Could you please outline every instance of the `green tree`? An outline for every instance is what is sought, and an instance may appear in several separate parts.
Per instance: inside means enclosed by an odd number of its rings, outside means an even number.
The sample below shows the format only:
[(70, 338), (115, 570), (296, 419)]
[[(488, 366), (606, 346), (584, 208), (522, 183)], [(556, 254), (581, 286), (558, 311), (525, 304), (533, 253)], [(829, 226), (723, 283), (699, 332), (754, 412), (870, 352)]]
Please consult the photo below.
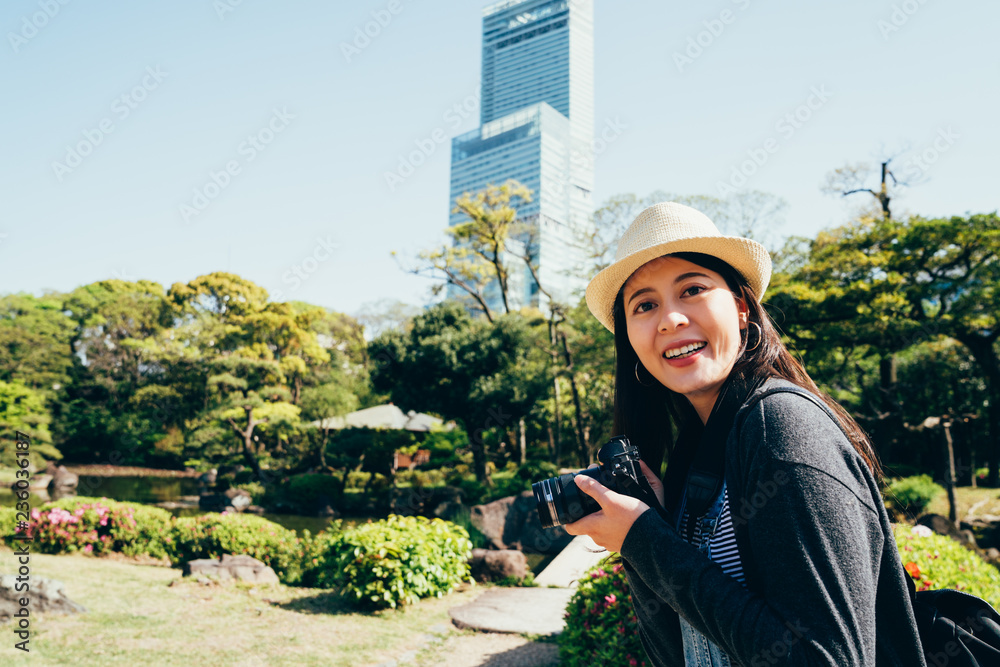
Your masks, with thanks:
[(420, 253), (421, 266), (410, 271), (418, 275), (426, 275), (442, 281), (432, 289), (436, 295), (447, 285), (452, 285), (467, 294), (473, 307), (482, 311), (488, 320), (493, 321), (495, 315), (489, 305), (492, 297), (499, 297), (504, 313), (512, 313), (510, 250), (527, 242), (527, 229), (518, 216), (517, 208), (518, 202), (531, 202), (531, 190), (514, 180), (510, 180), (499, 186), (490, 184), (483, 190), (474, 194), (466, 193), (456, 200), (454, 212), (465, 214), (469, 219), (446, 229), (451, 243), (440, 248)]
[(17, 431), (30, 436), (29, 460), (37, 468), (43, 468), (46, 460), (58, 460), (61, 456), (58, 450), (52, 445), (52, 438), (49, 428), (51, 417), (46, 407), (43, 394), (19, 382), (11, 383), (0, 381), (0, 455), (7, 465), (13, 465), (15, 458), (15, 438)]
[(368, 353), (373, 361), (372, 380), (376, 390), (387, 392), (395, 403), (410, 409), (435, 413), (460, 422), (469, 435), (476, 475), (480, 481), (488, 482), (487, 462), (491, 451), (515, 433), (520, 420), (528, 416), (541, 396), (548, 381), (538, 360), (532, 332), (523, 318), (517, 315), (502, 316), (493, 323), (474, 319), (458, 304), (446, 302), (429, 309), (414, 319), (408, 332), (389, 332), (371, 342)]
[(10, 382), (16, 379), (21, 380), (25, 385), (54, 395), (69, 383), (73, 357), (70, 341), (72, 337), (73, 323), (63, 312), (63, 295), (49, 292), (40, 298), (25, 294), (11, 294), (0, 297), (0, 381)]
[(323, 309), (295, 303), (268, 303), (267, 291), (242, 277), (226, 273), (212, 273), (185, 284), (174, 284), (168, 295), (174, 308), (177, 323), (173, 344), (194, 350), (196, 361), (205, 377), (204, 407), (189, 424), (190, 432), (188, 442), (201, 456), (213, 459), (229, 455), (240, 456), (258, 476), (262, 473), (262, 462), (280, 458), (293, 465), (308, 457), (307, 438), (301, 437), (300, 408), (296, 405), (313, 366), (329, 362), (330, 355), (321, 345), (312, 325), (325, 316)]
[[(986, 382), (988, 409), (990, 482), (997, 485), (1000, 460), (1000, 357), (997, 343), (1000, 336), (1000, 219), (993, 213), (937, 219), (912, 218), (906, 221), (864, 219), (855, 224), (820, 234), (810, 248), (809, 261), (788, 278), (778, 278), (768, 300), (786, 315), (790, 332), (800, 341), (814, 347), (843, 347), (869, 345), (888, 356), (916, 343), (947, 336), (964, 344)], [(883, 371), (894, 374), (891, 364), (884, 364)]]

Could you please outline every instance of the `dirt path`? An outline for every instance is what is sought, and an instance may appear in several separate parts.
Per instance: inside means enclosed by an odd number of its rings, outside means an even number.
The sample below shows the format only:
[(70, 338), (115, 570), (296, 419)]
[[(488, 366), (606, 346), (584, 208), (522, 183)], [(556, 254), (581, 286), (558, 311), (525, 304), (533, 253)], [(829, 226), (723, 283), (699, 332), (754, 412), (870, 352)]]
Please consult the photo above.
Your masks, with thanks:
[(558, 665), (558, 646), (553, 642), (533, 641), (521, 635), (500, 633), (491, 633), (455, 630), (419, 653), (413, 663), (419, 667), (548, 667)]

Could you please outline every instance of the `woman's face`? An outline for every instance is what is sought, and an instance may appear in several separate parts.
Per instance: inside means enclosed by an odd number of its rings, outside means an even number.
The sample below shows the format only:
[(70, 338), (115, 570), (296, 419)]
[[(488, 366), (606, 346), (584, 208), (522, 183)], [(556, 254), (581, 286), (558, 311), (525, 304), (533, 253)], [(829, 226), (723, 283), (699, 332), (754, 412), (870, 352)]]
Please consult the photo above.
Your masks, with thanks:
[(641, 363), (654, 378), (667, 388), (688, 398), (703, 422), (707, 421), (721, 388), (735, 364), (741, 341), (741, 331), (747, 324), (747, 308), (731, 293), (722, 275), (683, 259), (667, 256), (652, 260), (638, 269), (624, 284), (624, 298), (628, 338)]

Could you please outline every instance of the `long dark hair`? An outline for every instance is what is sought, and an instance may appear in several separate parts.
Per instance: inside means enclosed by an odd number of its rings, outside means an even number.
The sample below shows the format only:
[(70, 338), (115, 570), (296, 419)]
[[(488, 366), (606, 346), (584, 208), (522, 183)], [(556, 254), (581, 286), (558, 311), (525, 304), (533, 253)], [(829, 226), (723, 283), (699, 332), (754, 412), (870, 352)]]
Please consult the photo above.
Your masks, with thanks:
[[(671, 452), (678, 434), (691, 425), (701, 422), (691, 404), (681, 395), (667, 389), (639, 365), (637, 377), (638, 356), (628, 340), (623, 285), (617, 295), (613, 309), (616, 358), (614, 414), (614, 433), (626, 435), (640, 450), (641, 456), (655, 472)], [(731, 292), (747, 306), (749, 325), (742, 331), (740, 348), (731, 375), (740, 374), (749, 378), (779, 378), (784, 379), (818, 396), (831, 408), (853, 445), (870, 469), (877, 482), (882, 480), (881, 466), (869, 438), (848, 412), (829, 396), (820, 390), (801, 365), (786, 348), (765, 310), (744, 277), (724, 261), (709, 255), (685, 252), (669, 255), (688, 261), (722, 276)]]

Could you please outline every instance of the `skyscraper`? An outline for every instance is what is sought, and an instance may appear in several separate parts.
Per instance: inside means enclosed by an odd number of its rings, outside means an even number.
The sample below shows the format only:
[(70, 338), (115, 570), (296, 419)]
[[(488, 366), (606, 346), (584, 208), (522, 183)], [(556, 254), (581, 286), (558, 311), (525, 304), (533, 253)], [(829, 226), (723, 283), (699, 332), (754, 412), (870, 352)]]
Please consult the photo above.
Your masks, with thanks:
[[(574, 305), (585, 283), (578, 274), (586, 255), (579, 241), (592, 227), (593, 153), (593, 0), (505, 0), (483, 9), (483, 31), (481, 127), (452, 139), (450, 206), (465, 192), (474, 193), (492, 183), (498, 185), (515, 178), (533, 191), (533, 201), (518, 207), (520, 218), (534, 228), (533, 256), (537, 258), (540, 283), (556, 300)], [(510, 296), (514, 307), (533, 305), (547, 311), (547, 301), (540, 295), (527, 267), (512, 257), (507, 264), (512, 268)], [(450, 225), (464, 221), (463, 214), (451, 213)]]

